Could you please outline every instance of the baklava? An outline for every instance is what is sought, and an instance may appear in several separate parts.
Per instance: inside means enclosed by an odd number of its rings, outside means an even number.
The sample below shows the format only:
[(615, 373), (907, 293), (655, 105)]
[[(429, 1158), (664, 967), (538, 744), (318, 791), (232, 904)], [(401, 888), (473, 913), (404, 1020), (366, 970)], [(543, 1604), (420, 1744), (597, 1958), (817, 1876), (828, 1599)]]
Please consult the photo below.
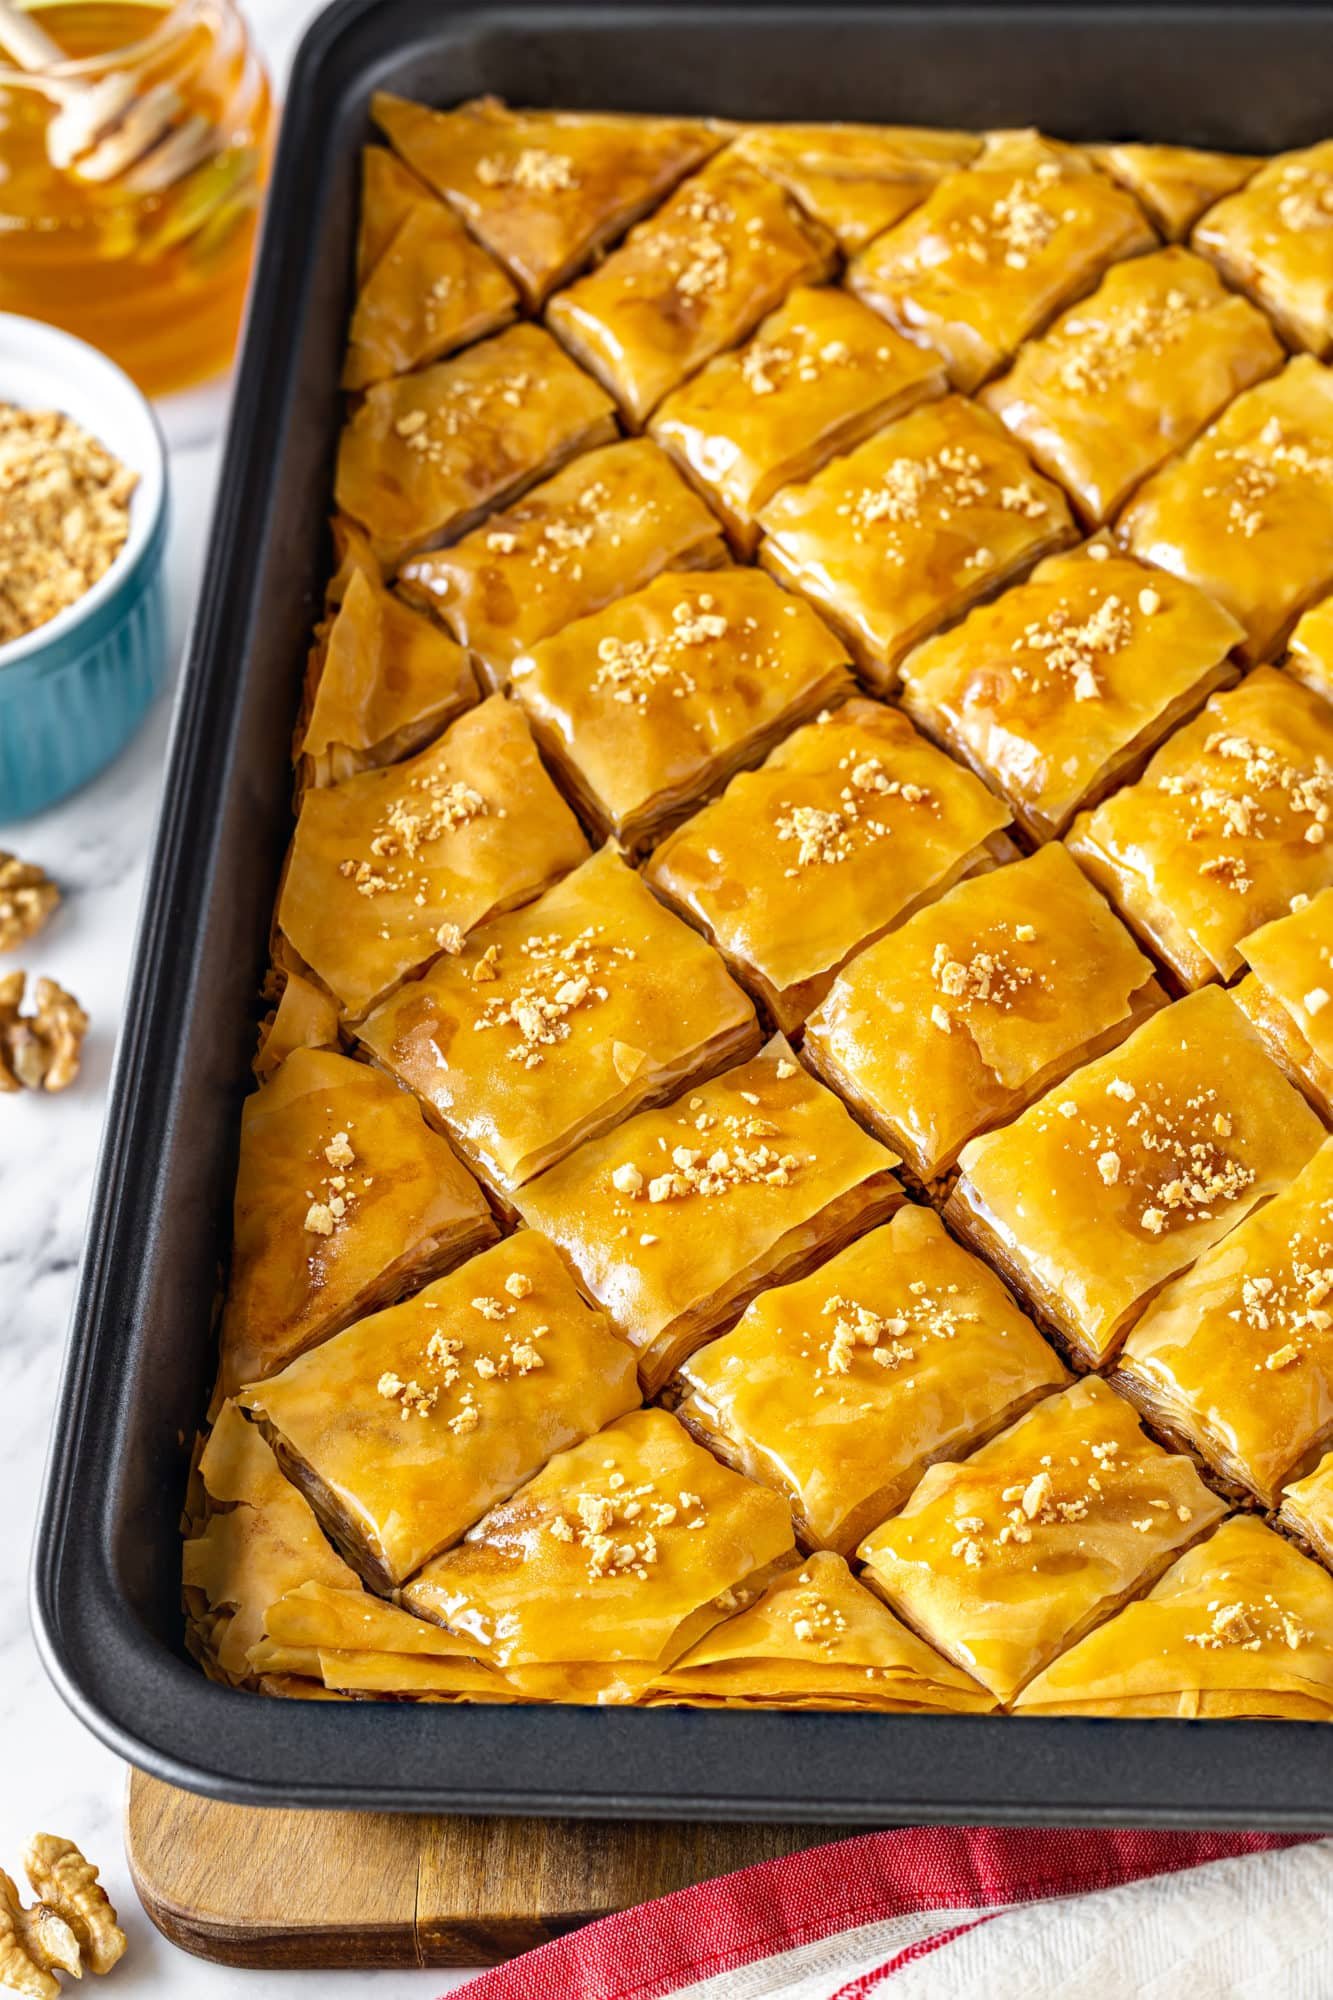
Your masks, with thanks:
[(519, 1190), (514, 1202), (526, 1222), (549, 1235), (637, 1350), (646, 1393), (655, 1394), (689, 1353), (741, 1311), (763, 1286), (799, 1277), (899, 1206), (903, 1193), (892, 1172), (897, 1158), (857, 1126), (839, 1100), (812, 1078), (779, 1035), (756, 1057), (662, 1108), (640, 1113)]
[(1292, 632), (1285, 662), (1286, 670), (1325, 699), (1333, 699), (1333, 595), (1323, 599), (1303, 615)]
[(1014, 1114), (1071, 1071), (1116, 1046), (1167, 998), (1151, 966), (1117, 918), (1057, 844), (1027, 859), (966, 881), (850, 962), (809, 1021), (803, 1048), (811, 1067), (902, 1157), (919, 1183), (930, 1184), (949, 1172), (967, 1140)]
[(1012, 855), (1005, 808), (987, 789), (916, 733), (900, 714), (879, 703), (857, 697), (790, 734), (757, 771), (739, 773), (723, 794), (659, 843), (644, 871), (653, 888), (704, 932), (782, 1030), (793, 1033), (826, 992), (846, 958), (969, 875), (994, 867)]
[(1213, 259), (1228, 282), (1247, 292), (1267, 311), (1289, 344), (1327, 358), (1333, 349), (1333, 141), (1325, 141), (1302, 151), (1287, 153), (1265, 163), (1241, 189), (1222, 200), (1199, 221), (1192, 236), (1195, 246)]
[(930, 1467), (903, 1510), (868, 1537), (858, 1551), (866, 1581), (933, 1646), (1006, 1703), (1058, 1656), (1154, 1581), (1181, 1551), (1200, 1539), (1225, 1513), (1224, 1503), (1203, 1484), (1190, 1458), (1162, 1450), (1145, 1435), (1131, 1406), (1094, 1375), (1048, 1397), (970, 1457)]
[(1204, 150), (1180, 146), (1129, 142), (1089, 147), (1088, 151), (1098, 165), (1139, 200), (1156, 228), (1169, 242), (1183, 242), (1200, 216), (1215, 203), (1243, 186), (1263, 161), (1253, 156)]
[(930, 1463), (964, 1455), (1069, 1379), (1061, 1363), (989, 1268), (953, 1241), (930, 1209), (908, 1203), (887, 1224), (860, 1238), (804, 1279), (763, 1291), (735, 1327), (687, 1359), (680, 1372), (679, 1420), (725, 1462), (786, 1494), (803, 1544), (849, 1555), (863, 1537), (904, 1503)]
[(961, 397), (951, 396), (925, 405), (895, 422), (804, 484), (784, 488), (758, 513), (763, 536), (758, 559), (781, 581), (808, 598), (845, 640), (864, 679), (880, 693), (893, 689), (901, 661), (915, 644), (1077, 537), (1066, 501), (1059, 488), (1035, 472), (1029, 460), (996, 419)]
[(1008, 1126), (970, 1141), (961, 1154), (961, 1173), (944, 1210), (963, 1238), (989, 1259), (1086, 1365), (1106, 1362), (1153, 1295), (1298, 1174), (1324, 1138), (1319, 1121), (1265, 1052), (1259, 1038), (1225, 992), (1209, 987), (1151, 1015), (1121, 1047), (1078, 1070)]
[(1290, 913), (1262, 926), (1243, 940), (1240, 953), (1252, 971), (1233, 989), (1236, 1001), (1257, 1028), (1268, 1049), (1326, 1122), (1333, 1125), (1333, 944), (1333, 891), (1330, 887), (1309, 900), (1295, 897)]
[(847, 257), (920, 204), (943, 177), (975, 159), (983, 143), (977, 135), (943, 129), (837, 124), (786, 123), (743, 128), (732, 141), (732, 151), (785, 186), (801, 205), (832, 233)]
[(446, 1133), (498, 1197), (509, 1194), (627, 1116), (755, 1053), (762, 1038), (754, 1010), (715, 952), (661, 905), (614, 848), (606, 847), (530, 906), (478, 927), (457, 954), (446, 954), (377, 1009), (358, 1030), (360, 1041), (385, 1070), (418, 1095), (428, 1118)]
[(1267, 666), (1210, 698), (1205, 707), (1158, 749), (1141, 778), (1077, 818), (1068, 836), (1069, 850), (1186, 988), (1233, 976), (1243, 964), (1242, 943), (1251, 933), (1333, 883), (1333, 840), (1329, 823), (1333, 797), (1333, 708), (1282, 671)]

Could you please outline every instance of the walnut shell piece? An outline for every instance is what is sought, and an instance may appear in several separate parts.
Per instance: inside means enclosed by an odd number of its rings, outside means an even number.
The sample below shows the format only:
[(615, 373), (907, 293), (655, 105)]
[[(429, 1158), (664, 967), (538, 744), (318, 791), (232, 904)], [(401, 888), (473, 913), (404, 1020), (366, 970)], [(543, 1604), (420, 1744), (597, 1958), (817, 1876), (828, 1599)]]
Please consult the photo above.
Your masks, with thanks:
[(0, 1988), (36, 2000), (58, 2000), (61, 1987), (52, 1972), (42, 1967), (31, 1954), (25, 1941), (25, 1914), (15, 1884), (0, 1870)]
[(22, 1011), (27, 975), (18, 971), (0, 977), (0, 1093), (24, 1089), (60, 1091), (74, 1081), (79, 1071), (82, 1042), (89, 1026), (89, 1016), (74, 998), (50, 978), (37, 978), (34, 987), (34, 1011), (26, 1016)]
[(33, 1892), (50, 1912), (63, 1919), (77, 1939), (85, 1965), (95, 1974), (105, 1974), (120, 1960), (128, 1942), (118, 1923), (117, 1914), (99, 1880), (97, 1871), (73, 1842), (56, 1835), (36, 1833), (27, 1845), (23, 1865)]
[(11, 951), (41, 930), (61, 901), (60, 891), (41, 868), (0, 849), (0, 951)]

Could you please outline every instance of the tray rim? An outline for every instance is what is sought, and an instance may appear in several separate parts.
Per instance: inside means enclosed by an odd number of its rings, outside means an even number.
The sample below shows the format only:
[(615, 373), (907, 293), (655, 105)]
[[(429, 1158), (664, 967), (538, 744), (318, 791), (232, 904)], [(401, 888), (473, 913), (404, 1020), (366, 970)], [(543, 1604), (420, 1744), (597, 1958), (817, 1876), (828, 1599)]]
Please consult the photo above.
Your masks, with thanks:
[[(133, 1765), (184, 1789), (240, 1804), (597, 1818), (799, 1820), (851, 1826), (979, 1820), (991, 1824), (1199, 1826), (1333, 1831), (1333, 1766), (1315, 1750), (1333, 1737), (1320, 1723), (1250, 1722), (1219, 1737), (1215, 1724), (1175, 1720), (949, 1717), (515, 1707), (432, 1708), (276, 1701), (217, 1686), (137, 1624), (119, 1591), (104, 1540), (76, 1534), (81, 1454), (100, 1362), (104, 1374), (133, 1325), (134, 1259), (159, 1173), (155, 1142), (172, 1128), (176, 1077), (154, 1059), (188, 979), (168, 911), (202, 918), (209, 868), (191, 848), (190, 825), (225, 797), (229, 773), (210, 748), (211, 724), (229, 703), (229, 663), (255, 609), (244, 588), (243, 545), (257, 534), (251, 487), (263, 483), (266, 441), (289, 397), (297, 343), (282, 330), (289, 287), (285, 217), (300, 212), (322, 152), (314, 141), (322, 84), (346, 37), (376, 11), (377, 0), (336, 0), (306, 28), (291, 71), (207, 542), (211, 552), (186, 644), (128, 988), (147, 999), (127, 1015), (116, 1056), (36, 1528), (29, 1609), (40, 1656), (60, 1695), (94, 1734)], [(1139, 21), (1253, 13), (1266, 21), (1329, 12), (1327, 0), (1286, 0), (1278, 7), (1185, 0), (1157, 8), (1122, 0), (973, 0), (949, 13), (1038, 17), (1083, 12)], [(615, 7), (640, 19), (777, 15), (792, 20), (879, 14), (906, 20), (936, 11), (913, 0), (736, 0), (717, 8), (696, 4)], [(447, 20), (586, 20), (594, 9), (565, 0), (447, 0)], [(100, 1682), (89, 1672), (87, 1637), (98, 1631)], [(75, 1639), (63, 1594), (77, 1593), (81, 1631)]]

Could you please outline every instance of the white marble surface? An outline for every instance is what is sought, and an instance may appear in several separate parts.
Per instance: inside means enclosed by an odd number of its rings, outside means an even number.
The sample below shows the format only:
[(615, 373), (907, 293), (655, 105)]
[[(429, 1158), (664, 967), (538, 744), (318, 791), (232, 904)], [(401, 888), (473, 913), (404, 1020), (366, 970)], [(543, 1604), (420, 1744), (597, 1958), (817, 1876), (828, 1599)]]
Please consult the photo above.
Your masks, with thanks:
[[(83, 1073), (77, 1085), (60, 1097), (0, 1099), (0, 1408), (6, 1424), (0, 1459), (0, 1705), (0, 1868), (16, 1873), (23, 1844), (34, 1829), (56, 1830), (76, 1839), (99, 1864), (131, 1937), (131, 1951), (114, 1978), (114, 1995), (198, 1995), (200, 2000), (236, 2000), (262, 1991), (266, 2000), (422, 1999), (454, 1988), (462, 1976), (428, 1972), (260, 1975), (206, 1966), (177, 1952), (155, 1933), (135, 1901), (124, 1864), (121, 1828), (126, 1769), (68, 1713), (44, 1677), (28, 1627), (26, 1593), (32, 1527), (116, 1034), (132, 997), (125, 988), (149, 839), (155, 817), (170, 710), (169, 698), (159, 703), (140, 736), (109, 771), (75, 798), (40, 818), (0, 828), (0, 847), (41, 862), (65, 889), (64, 907), (23, 959), (32, 972), (50, 974), (77, 994), (93, 1018)], [(218, 456), (216, 418), (224, 399), (215, 395), (170, 428), (196, 441), (172, 449), (173, 529), (168, 557), (176, 651), (183, 640), (205, 537)], [(248, 12), (279, 78), (306, 20), (319, 9), (308, 0), (247, 0)]]

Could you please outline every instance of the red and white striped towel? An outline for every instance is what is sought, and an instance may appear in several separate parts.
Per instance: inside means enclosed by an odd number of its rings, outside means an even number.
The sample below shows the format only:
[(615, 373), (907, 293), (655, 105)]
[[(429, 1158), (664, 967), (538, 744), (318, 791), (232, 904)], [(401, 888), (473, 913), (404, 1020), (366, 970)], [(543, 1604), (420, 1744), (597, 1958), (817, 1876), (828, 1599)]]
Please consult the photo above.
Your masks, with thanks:
[(599, 1921), (458, 1988), (451, 2000), (820, 2000), (1076, 2000), (1321, 2000), (1333, 1995), (1333, 1843), (1261, 1835), (929, 1828), (864, 1835), (751, 1867)]

